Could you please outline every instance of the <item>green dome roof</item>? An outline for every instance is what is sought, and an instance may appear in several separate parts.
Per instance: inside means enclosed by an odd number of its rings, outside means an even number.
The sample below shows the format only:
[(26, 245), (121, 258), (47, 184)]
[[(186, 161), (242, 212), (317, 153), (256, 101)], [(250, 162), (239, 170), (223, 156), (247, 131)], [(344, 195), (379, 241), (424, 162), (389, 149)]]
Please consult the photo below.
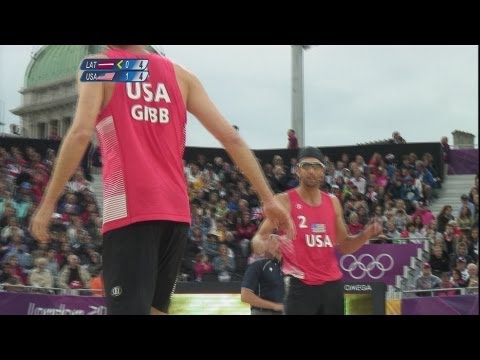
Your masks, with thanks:
[[(25, 76), (25, 87), (27, 88), (42, 85), (50, 82), (64, 79), (74, 77), (78, 70), (81, 60), (90, 53), (97, 51), (102, 51), (101, 46), (96, 46), (94, 50), (93, 46), (83, 45), (50, 45), (42, 48), (35, 54), (27, 69)], [(93, 51), (89, 51), (90, 46)]]
[[(34, 56), (26, 70), (25, 79), (25, 88), (33, 87), (46, 84), (51, 82), (74, 77), (78, 70), (82, 59), (87, 55), (101, 52), (106, 49), (106, 45), (48, 45), (41, 48)], [(156, 51), (148, 45), (147, 49), (151, 51)]]

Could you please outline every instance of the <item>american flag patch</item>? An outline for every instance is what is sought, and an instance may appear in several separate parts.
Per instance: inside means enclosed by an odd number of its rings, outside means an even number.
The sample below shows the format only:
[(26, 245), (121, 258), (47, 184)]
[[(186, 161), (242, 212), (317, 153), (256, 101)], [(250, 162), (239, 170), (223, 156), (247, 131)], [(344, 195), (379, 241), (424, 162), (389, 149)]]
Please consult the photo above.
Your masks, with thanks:
[(326, 231), (325, 224), (312, 224), (311, 227), (312, 232), (315, 233), (325, 232)]

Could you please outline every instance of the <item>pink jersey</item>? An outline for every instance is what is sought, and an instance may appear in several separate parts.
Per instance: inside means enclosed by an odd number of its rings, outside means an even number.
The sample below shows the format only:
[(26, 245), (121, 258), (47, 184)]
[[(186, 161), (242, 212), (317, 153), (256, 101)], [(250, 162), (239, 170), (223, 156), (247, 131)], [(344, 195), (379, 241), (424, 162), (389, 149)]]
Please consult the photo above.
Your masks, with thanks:
[(191, 222), (188, 193), (183, 168), (183, 158), (186, 136), (186, 110), (176, 78), (173, 65), (168, 59), (156, 54), (141, 54), (118, 49), (105, 51), (108, 58), (141, 59), (149, 60), (148, 66), (149, 76), (146, 82), (116, 83), (111, 100), (98, 117), (96, 127), (103, 163), (103, 224), (102, 233), (137, 222), (153, 220), (168, 220), (187, 223)]
[(282, 245), (283, 263), (283, 269), (284, 274), (293, 276), (301, 280), (308, 285), (319, 285), (325, 282), (339, 280), (342, 276), (335, 253), (336, 249), (336, 221), (334, 205), (330, 195), (324, 192), (321, 193), (322, 197), (321, 205), (316, 207), (306, 204), (299, 195), (296, 189), (292, 189), (287, 192), (290, 200), (291, 212), (292, 217), (296, 226), (296, 237), (293, 242), (293, 248), (289, 249)]

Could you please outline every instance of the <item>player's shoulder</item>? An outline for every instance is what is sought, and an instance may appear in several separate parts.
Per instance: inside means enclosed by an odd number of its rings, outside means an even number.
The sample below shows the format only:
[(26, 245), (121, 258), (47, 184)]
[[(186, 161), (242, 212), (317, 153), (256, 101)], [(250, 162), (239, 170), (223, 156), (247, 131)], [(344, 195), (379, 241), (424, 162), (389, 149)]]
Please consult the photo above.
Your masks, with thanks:
[(331, 199), (332, 203), (339, 205), (340, 203), (340, 201), (338, 197), (334, 194), (328, 193), (323, 193)]
[(171, 60), (170, 60), (174, 67), (176, 71), (184, 73), (191, 73), (191, 71), (190, 71), (184, 66)]
[(183, 81), (187, 82), (189, 84), (196, 84), (200, 83), (200, 81), (196, 75), (190, 70), (184, 66), (170, 60), (172, 62), (177, 79)]
[(322, 193), (324, 194), (330, 198), (334, 201), (336, 201), (333, 199), (337, 199), (338, 201), (338, 197), (334, 194), (325, 192)]
[(323, 193), (324, 195), (329, 197), (337, 213), (339, 213), (342, 211), (342, 207), (340, 201), (336, 195), (328, 193)]

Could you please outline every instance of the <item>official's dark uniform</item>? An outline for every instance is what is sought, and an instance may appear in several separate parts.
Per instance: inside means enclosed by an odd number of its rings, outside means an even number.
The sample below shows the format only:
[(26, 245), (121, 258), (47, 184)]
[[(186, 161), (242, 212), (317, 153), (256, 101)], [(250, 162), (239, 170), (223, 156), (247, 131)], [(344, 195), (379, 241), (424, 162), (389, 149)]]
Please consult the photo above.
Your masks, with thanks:
[[(242, 287), (250, 289), (260, 298), (277, 303), (283, 303), (284, 293), (284, 287), (283, 278), (279, 261), (275, 259), (260, 259), (249, 265), (245, 273), (242, 283)], [(269, 309), (265, 309), (253, 307), (251, 309), (252, 315), (280, 315), (283, 313)]]

